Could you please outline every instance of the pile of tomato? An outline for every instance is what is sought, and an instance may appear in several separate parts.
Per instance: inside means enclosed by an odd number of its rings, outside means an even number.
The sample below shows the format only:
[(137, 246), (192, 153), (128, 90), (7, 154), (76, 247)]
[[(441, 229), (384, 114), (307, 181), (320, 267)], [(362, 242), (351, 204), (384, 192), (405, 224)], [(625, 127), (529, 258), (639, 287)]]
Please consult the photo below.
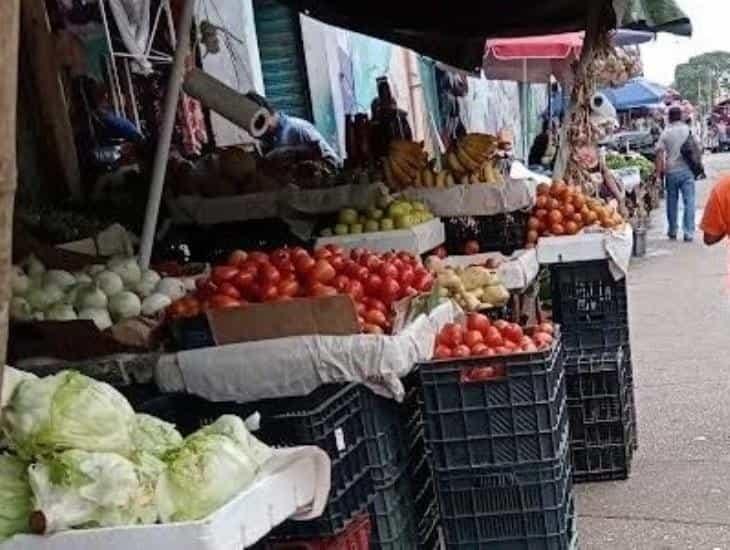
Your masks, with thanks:
[(541, 351), (550, 348), (553, 342), (554, 328), (553, 323), (543, 323), (528, 329), (523, 329), (520, 325), (503, 320), (492, 321), (485, 315), (478, 313), (471, 313), (467, 316), (465, 324), (451, 323), (446, 324), (438, 335), (434, 352), (434, 359), (440, 359), (474, 357), (489, 357)]
[(210, 277), (199, 279), (195, 294), (173, 303), (168, 312), (172, 318), (190, 317), (208, 309), (218, 309), (240, 307), (250, 303), (280, 302), (300, 298), (314, 298), (348, 294), (355, 302), (361, 328), (364, 332), (380, 334), (388, 331), (391, 327), (393, 302), (430, 290), (433, 284), (433, 277), (416, 256), (406, 252), (378, 254), (364, 249), (356, 249), (347, 254), (340, 246), (329, 245), (312, 252), (300, 247), (278, 249), (270, 253), (237, 251), (231, 253), (226, 264), (213, 267)]

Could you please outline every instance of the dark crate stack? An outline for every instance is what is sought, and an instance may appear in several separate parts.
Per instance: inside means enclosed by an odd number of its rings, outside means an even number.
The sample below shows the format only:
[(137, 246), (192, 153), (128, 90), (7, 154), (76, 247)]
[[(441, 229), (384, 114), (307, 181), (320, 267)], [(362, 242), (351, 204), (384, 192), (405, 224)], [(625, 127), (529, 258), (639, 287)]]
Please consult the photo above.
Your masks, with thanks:
[(571, 430), (571, 449), (574, 480), (580, 482), (625, 479), (629, 475), (633, 451), (638, 447), (638, 437), (629, 328), (628, 297), (625, 278), (616, 281), (610, 271), (608, 260), (551, 265), (550, 270), (553, 320), (560, 324), (566, 353), (565, 363)]
[(569, 456), (568, 417), (562, 346), (559, 335), (552, 350), (501, 357), (435, 361), (419, 365), (422, 388), (426, 447), (434, 473), (444, 540), (447, 549), (564, 550), (575, 547), (576, 540), (574, 504)]
[(509, 256), (517, 250), (523, 249), (527, 240), (527, 222), (530, 215), (528, 212), (514, 211), (515, 212), (486, 216), (470, 216), (448, 217), (442, 218), (445, 228), (445, 246), (449, 255), (461, 255), (465, 253), (464, 247), (467, 242), (473, 240), (478, 242), (480, 252), (500, 252)]
[(436, 497), (430, 468), (425, 455), (422, 424), (417, 416), (418, 406), (416, 391), (411, 390), (403, 404), (377, 396), (364, 387), (363, 391), (367, 403), (368, 429), (371, 469), (375, 498), (368, 508), (373, 528), (371, 548), (385, 550), (436, 549), (438, 537), (437, 527), (438, 521)]

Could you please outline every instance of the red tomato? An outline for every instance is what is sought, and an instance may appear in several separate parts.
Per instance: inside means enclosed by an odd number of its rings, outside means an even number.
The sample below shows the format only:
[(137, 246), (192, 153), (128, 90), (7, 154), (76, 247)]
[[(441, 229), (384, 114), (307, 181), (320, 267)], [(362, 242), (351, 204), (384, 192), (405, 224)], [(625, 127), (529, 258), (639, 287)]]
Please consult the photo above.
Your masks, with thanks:
[(331, 284), (341, 293), (346, 293), (350, 280), (346, 275), (337, 275)]
[(324, 247), (329, 250), (333, 255), (342, 256), (346, 253), (345, 252), (344, 248), (336, 244), (329, 244)]
[(291, 249), (291, 258), (294, 259), (298, 258), (302, 255), (309, 255), (309, 252), (305, 249), (301, 247), (295, 247)]
[(197, 296), (202, 299), (206, 299), (218, 292), (218, 286), (209, 279), (199, 279), (196, 282), (197, 292)]
[(453, 356), (461, 358), (466, 357), (471, 357), (471, 349), (467, 346), (462, 344), (457, 346), (453, 348)]
[(374, 309), (369, 309), (364, 316), (366, 323), (368, 323), (383, 327), (387, 326), (388, 321), (384, 313), (381, 311)]
[(350, 251), (350, 257), (355, 260), (359, 259), (361, 257), (367, 253), (366, 249), (362, 248), (356, 248)]
[[(323, 259), (318, 259), (309, 274), (310, 281), (324, 284), (332, 281), (336, 276), (335, 270), (327, 260)], [(326, 250), (325, 248), (320, 250)]]
[(382, 260), (375, 254), (371, 254), (369, 255), (363, 256), (360, 260), (361, 265), (365, 266), (372, 272), (377, 272), (382, 264)]
[(422, 274), (416, 273), (413, 282), (412, 286), (420, 292), (425, 292), (431, 290), (433, 283), (433, 277), (430, 273), (426, 273)]
[(327, 248), (321, 248), (314, 251), (314, 255), (315, 259), (328, 259), (333, 256), (333, 253)]
[(486, 331), (484, 335), (485, 339), (485, 343), (491, 348), (497, 348), (504, 345), (504, 340), (502, 335), (498, 329), (494, 326), (490, 326)]
[(280, 265), (291, 260), (291, 253), (289, 249), (285, 248), (281, 248), (276, 250), (270, 254), (270, 262), (279, 269)]
[(383, 328), (377, 325), (368, 323), (364, 323), (362, 326), (362, 331), (367, 334), (381, 335), (384, 334)]
[(483, 336), (481, 332), (477, 330), (468, 330), (464, 336), (464, 342), (468, 347), (472, 348), (478, 344), (482, 344), (484, 340)]
[(344, 270), (346, 261), (344, 257), (338, 255), (334, 255), (328, 260), (337, 273), (342, 273)]
[(268, 284), (275, 285), (279, 283), (281, 279), (281, 274), (277, 268), (270, 264), (266, 263), (261, 265), (259, 272), (259, 278), (264, 284)]
[(390, 262), (398, 271), (400, 274), (400, 271), (404, 269), (408, 264), (407, 264), (402, 260), (398, 257), (396, 257)]
[(364, 317), (364, 316), (368, 310), (367, 305), (361, 302), (356, 302), (356, 311), (358, 315), (360, 318)]
[(388, 309), (386, 305), (378, 299), (374, 298), (367, 298), (367, 303), (370, 309), (375, 309), (380, 311), (387, 315)]
[(214, 283), (218, 285), (224, 282), (232, 280), (239, 272), (239, 270), (237, 267), (229, 266), (217, 266), (212, 269), (212, 273), (211, 278)]
[(502, 346), (495, 348), (495, 355), (499, 356), (512, 354), (512, 350), (506, 347)]
[(311, 271), (315, 267), (316, 261), (311, 256), (303, 254), (297, 256), (294, 262), (295, 269), (297, 273), (301, 275), (305, 275)]
[(398, 278), (402, 286), (407, 287), (413, 283), (415, 278), (415, 274), (413, 269), (410, 265), (406, 265), (400, 269), (399, 272)]
[(282, 297), (288, 297), (292, 298), (298, 295), (300, 291), (300, 286), (296, 279), (285, 279), (280, 282), (277, 287), (278, 295)]
[(386, 262), (381, 265), (378, 271), (379, 275), (384, 279), (389, 278), (394, 278), (398, 277), (398, 269), (391, 263)]
[(259, 251), (249, 253), (249, 260), (250, 260), (257, 264), (265, 263), (269, 261), (269, 258), (267, 254)]
[(315, 283), (309, 290), (309, 295), (316, 298), (334, 296), (338, 294), (336, 289), (333, 287), (319, 283)]
[(471, 356), (486, 356), (490, 348), (483, 343), (478, 343), (471, 347)]
[(415, 257), (411, 254), (407, 252), (403, 251), (404, 252), (399, 252), (397, 255), (400, 260), (407, 264), (411, 265), (416, 262), (415, 261)]
[(519, 348), (518, 344), (513, 341), (509, 340), (505, 340), (503, 346), (513, 352), (519, 349)]
[(464, 333), (463, 327), (461, 325), (453, 323), (447, 323), (443, 328), (439, 336), (439, 342), (444, 345), (454, 348), (462, 344)]
[(548, 322), (543, 322), (536, 327), (536, 331), (538, 332), (542, 332), (551, 335), (555, 334), (554, 333), (554, 326), (552, 323)]
[(355, 276), (353, 276), (364, 284), (366, 284), (368, 279), (370, 275), (370, 272), (368, 268), (363, 266), (360, 266)]
[(396, 279), (392, 278), (387, 278), (382, 281), (380, 291), (380, 295), (382, 299), (386, 304), (391, 303), (400, 298), (401, 288)]
[(215, 309), (224, 309), (237, 307), (241, 307), (241, 302), (238, 300), (229, 296), (221, 294), (212, 295), (208, 301), (210, 308)]
[(521, 350), (526, 352), (533, 353), (537, 351), (537, 346), (530, 340), (530, 341), (525, 343), (520, 346)]
[(348, 282), (346, 289), (346, 293), (351, 296), (355, 301), (359, 300), (363, 297), (364, 293), (364, 288), (361, 282), (358, 280), (353, 279)]
[(239, 290), (235, 286), (229, 282), (223, 282), (219, 287), (218, 291), (220, 295), (221, 294), (229, 296), (237, 300), (241, 298), (241, 294)]
[(545, 348), (550, 346), (553, 342), (553, 335), (543, 332), (536, 332), (532, 338), (535, 344), (539, 348)]
[(245, 271), (241, 271), (234, 278), (231, 282), (234, 286), (236, 286), (239, 290), (244, 291), (250, 288), (254, 281), (255, 277), (253, 273)]
[(500, 319), (493, 322), (492, 325), (497, 328), (500, 332), (502, 332), (506, 329), (509, 324), (507, 321), (503, 320)]
[(518, 324), (514, 323), (510, 323), (502, 332), (503, 336), (508, 340), (514, 343), (519, 343), (524, 335), (522, 328)]
[(367, 279), (365, 286), (367, 293), (371, 295), (380, 295), (381, 290), (383, 282), (382, 278), (379, 275), (371, 274)]
[(268, 302), (276, 300), (279, 296), (278, 287), (273, 283), (266, 283), (260, 285), (259, 296), (259, 300), (263, 302)]
[(239, 266), (248, 259), (248, 255), (245, 251), (238, 249), (229, 254), (227, 264), (233, 266)]
[(470, 240), (466, 242), (464, 247), (464, 251), (466, 255), (471, 255), (478, 254), (480, 250), (480, 244), (475, 240)]
[(485, 315), (478, 313), (471, 313), (467, 315), (467, 328), (470, 330), (475, 330), (480, 331), (483, 335), (486, 331), (491, 325), (489, 318)]
[(434, 359), (444, 359), (452, 357), (452, 350), (448, 347), (443, 345), (439, 345), (435, 347)]
[(404, 297), (407, 296), (411, 297), (415, 296), (419, 294), (419, 291), (414, 288), (410, 286), (408, 286), (404, 288), (402, 293)]

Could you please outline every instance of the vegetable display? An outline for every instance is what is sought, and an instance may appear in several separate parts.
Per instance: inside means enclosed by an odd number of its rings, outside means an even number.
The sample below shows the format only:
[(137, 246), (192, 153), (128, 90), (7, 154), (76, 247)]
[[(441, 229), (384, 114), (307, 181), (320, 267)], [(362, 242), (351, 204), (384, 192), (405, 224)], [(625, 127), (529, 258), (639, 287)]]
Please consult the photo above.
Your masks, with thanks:
[(206, 310), (240, 307), (250, 303), (275, 302), (307, 297), (314, 298), (348, 294), (356, 304), (361, 328), (364, 332), (379, 334), (390, 330), (393, 303), (400, 299), (431, 290), (434, 278), (416, 256), (406, 252), (378, 254), (362, 249), (356, 249), (347, 254), (339, 246), (329, 245), (311, 253), (302, 248), (281, 248), (270, 253), (235, 251), (230, 254), (227, 264), (214, 267), (209, 278), (199, 279), (195, 295), (178, 300), (167, 309), (171, 319), (193, 317)]
[(610, 153), (606, 157), (606, 163), (609, 169), (616, 170), (626, 168), (635, 167), (639, 168), (642, 181), (645, 181), (653, 175), (655, 171), (655, 167), (653, 163), (641, 154), (637, 153), (626, 154)]
[(9, 444), (9, 452), (0, 455), (0, 541), (19, 533), (48, 534), (64, 530), (202, 519), (234, 498), (252, 482), (272, 455), (272, 450), (249, 433), (242, 418), (226, 415), (184, 439), (171, 424), (151, 416), (134, 413), (126, 399), (110, 386), (72, 371), (64, 371), (46, 378), (19, 376), (2, 412), (2, 434)]
[(463, 310), (470, 312), (505, 306), (511, 296), (502, 283), (496, 271), (480, 266), (474, 266), (453, 268), (446, 265), (439, 257), (431, 256), (428, 261), (428, 268), (435, 273), (440, 295), (443, 298), (453, 299)]
[(356, 209), (349, 208), (343, 209), (338, 213), (335, 226), (324, 228), (321, 233), (322, 236), (342, 235), (368, 233), (401, 229), (407, 229), (416, 225), (432, 220), (434, 216), (423, 202), (415, 201), (395, 200), (383, 199), (375, 206), (359, 213)]
[(573, 235), (587, 227), (595, 226), (607, 229), (618, 228), (624, 224), (624, 219), (613, 207), (598, 199), (586, 197), (580, 188), (557, 180), (551, 184), (540, 184), (537, 188), (537, 195), (535, 207), (528, 221), (527, 248), (533, 248), (541, 236), (554, 235), (552, 236)]
[(434, 359), (462, 358), (467, 357), (489, 357), (534, 352), (547, 349), (552, 345), (554, 330), (552, 323), (543, 323), (525, 330), (520, 325), (502, 320), (491, 321), (487, 316), (479, 313), (471, 313), (467, 315), (465, 323), (447, 323), (438, 335), (434, 351)]
[(57, 269), (48, 270), (35, 256), (30, 256), (22, 266), (14, 266), (11, 277), (13, 295), (10, 306), (10, 318), (15, 321), (53, 321), (90, 320), (101, 330), (109, 329), (113, 323), (142, 315), (152, 317), (164, 312), (169, 305), (186, 294), (185, 281), (177, 278), (162, 278), (153, 270), (142, 270), (134, 258), (113, 257), (106, 265), (90, 265), (83, 271), (75, 273)]

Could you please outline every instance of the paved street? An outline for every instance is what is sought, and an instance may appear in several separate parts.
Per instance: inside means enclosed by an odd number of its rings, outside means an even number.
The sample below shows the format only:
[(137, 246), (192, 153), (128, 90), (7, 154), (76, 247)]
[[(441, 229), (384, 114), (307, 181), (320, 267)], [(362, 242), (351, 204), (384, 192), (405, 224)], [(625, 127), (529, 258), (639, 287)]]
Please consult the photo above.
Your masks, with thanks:
[[(639, 430), (639, 450), (634, 459), (631, 478), (625, 482), (578, 485), (580, 542), (583, 550), (730, 549), (730, 274), (730, 248), (722, 244), (710, 249), (700, 243), (700, 234), (694, 244), (666, 241), (664, 213), (657, 211), (646, 258), (633, 263), (630, 281), (632, 347), (634, 356)], [(719, 171), (730, 170), (730, 155), (715, 155), (707, 158), (709, 180), (698, 184), (698, 219), (714, 178)]]

